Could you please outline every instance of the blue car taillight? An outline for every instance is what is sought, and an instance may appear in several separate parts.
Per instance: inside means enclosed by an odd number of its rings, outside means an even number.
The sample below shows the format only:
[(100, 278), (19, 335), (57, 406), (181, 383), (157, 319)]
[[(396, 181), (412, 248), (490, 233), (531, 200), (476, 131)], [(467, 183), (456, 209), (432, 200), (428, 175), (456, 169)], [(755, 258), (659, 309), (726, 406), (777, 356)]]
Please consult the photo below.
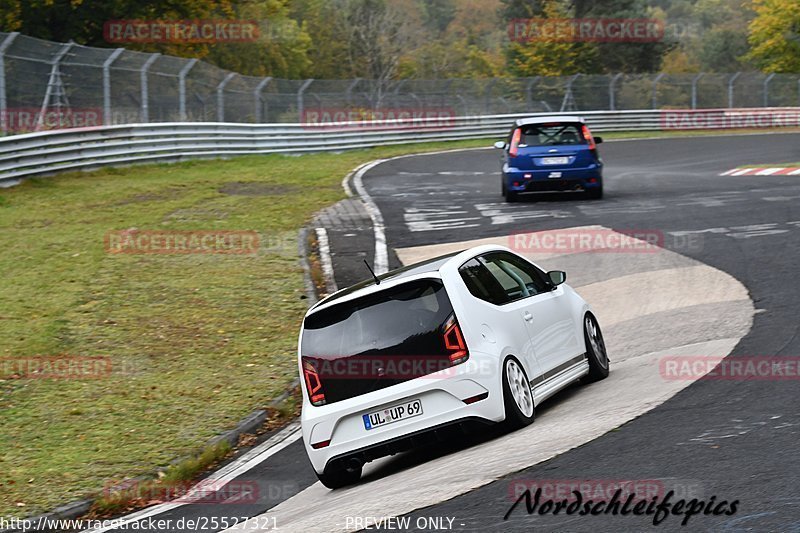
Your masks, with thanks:
[(588, 127), (584, 124), (582, 127), (582, 134), (585, 140), (587, 141), (589, 150), (595, 158), (597, 157), (596, 144), (592, 135)]
[(521, 138), (521, 129), (517, 128), (513, 133), (508, 153), (510, 157), (517, 157)]

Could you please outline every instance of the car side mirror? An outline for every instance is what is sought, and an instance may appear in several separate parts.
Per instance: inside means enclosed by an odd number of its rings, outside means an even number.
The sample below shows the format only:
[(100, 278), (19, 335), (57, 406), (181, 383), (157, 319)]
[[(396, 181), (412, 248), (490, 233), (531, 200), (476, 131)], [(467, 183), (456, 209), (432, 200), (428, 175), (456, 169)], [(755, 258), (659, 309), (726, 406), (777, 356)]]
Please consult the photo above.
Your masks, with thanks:
[(599, 144), (603, 143), (603, 138), (599, 136), (595, 136), (594, 138), (595, 144)]
[(494, 148), (499, 149), (504, 149), (506, 145), (504, 141), (498, 141), (494, 143)]
[(555, 286), (562, 284), (566, 281), (566, 272), (562, 271), (556, 271), (549, 271), (547, 274), (552, 284)]

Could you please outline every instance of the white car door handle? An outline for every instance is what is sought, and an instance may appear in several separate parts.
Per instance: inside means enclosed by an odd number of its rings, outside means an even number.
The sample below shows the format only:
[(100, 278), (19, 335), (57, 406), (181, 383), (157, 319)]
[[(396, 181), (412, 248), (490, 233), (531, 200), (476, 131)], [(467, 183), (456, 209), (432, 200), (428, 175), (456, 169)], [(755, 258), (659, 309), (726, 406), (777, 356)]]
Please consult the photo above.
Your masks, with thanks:
[(526, 311), (523, 315), (524, 320), (530, 322), (533, 320), (533, 316), (530, 312)]

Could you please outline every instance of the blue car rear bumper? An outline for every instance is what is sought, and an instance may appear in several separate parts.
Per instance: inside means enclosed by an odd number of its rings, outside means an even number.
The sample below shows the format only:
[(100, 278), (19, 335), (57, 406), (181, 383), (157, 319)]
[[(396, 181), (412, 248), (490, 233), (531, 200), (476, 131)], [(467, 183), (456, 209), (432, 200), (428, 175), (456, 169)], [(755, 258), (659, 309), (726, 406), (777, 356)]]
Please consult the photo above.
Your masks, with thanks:
[(515, 192), (564, 191), (598, 188), (602, 186), (602, 165), (594, 164), (584, 168), (554, 168), (530, 170), (522, 170), (504, 165), (502, 174), (507, 190)]

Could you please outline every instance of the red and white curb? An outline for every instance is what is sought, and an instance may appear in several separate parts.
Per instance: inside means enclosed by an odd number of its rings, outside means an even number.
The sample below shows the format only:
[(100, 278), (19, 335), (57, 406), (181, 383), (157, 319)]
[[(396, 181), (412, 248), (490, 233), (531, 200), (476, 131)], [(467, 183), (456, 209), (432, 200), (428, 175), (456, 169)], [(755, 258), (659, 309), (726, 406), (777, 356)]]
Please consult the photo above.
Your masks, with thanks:
[(720, 174), (720, 176), (748, 176), (755, 175), (759, 176), (776, 175), (800, 175), (800, 167), (749, 167), (747, 168), (737, 168), (731, 169)]

